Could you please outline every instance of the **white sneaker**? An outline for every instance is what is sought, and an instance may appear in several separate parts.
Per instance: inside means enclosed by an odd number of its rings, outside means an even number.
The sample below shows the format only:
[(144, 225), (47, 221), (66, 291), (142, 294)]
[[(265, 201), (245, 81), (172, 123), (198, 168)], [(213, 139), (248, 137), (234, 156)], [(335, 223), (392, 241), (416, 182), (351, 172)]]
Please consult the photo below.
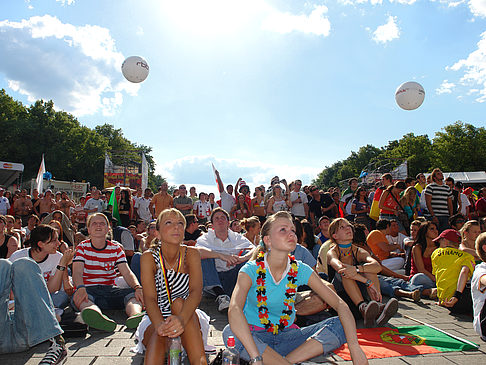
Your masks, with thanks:
[(51, 339), (52, 343), (46, 354), (39, 364), (40, 365), (50, 365), (63, 364), (67, 359), (67, 351), (63, 340), (58, 341), (55, 339)]
[(228, 307), (229, 309), (230, 301), (230, 297), (227, 295), (226, 295), (222, 294), (224, 295), (219, 295), (216, 299), (217, 304), (218, 302), (218, 311), (221, 312), (227, 311)]

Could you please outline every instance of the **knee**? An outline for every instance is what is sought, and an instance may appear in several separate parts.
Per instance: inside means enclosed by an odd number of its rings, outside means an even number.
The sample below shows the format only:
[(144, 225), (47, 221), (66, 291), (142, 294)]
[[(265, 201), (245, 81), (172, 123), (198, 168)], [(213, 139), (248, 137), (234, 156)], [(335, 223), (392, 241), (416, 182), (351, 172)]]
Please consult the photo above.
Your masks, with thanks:
[(24, 274), (22, 275), (26, 275), (26, 273), (34, 273), (41, 274), (41, 271), (39, 265), (35, 263), (32, 259), (24, 257), (19, 259), (15, 261), (11, 264), (11, 267), (14, 272), (18, 272)]

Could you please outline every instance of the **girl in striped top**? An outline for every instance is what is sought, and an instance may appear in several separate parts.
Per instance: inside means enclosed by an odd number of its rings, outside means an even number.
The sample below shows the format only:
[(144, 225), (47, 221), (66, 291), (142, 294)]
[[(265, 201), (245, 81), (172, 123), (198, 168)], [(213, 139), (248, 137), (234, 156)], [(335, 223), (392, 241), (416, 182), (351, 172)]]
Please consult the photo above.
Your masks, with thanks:
[(186, 351), (191, 364), (207, 364), (198, 318), (195, 311), (200, 302), (202, 293), (202, 272), (199, 252), (194, 248), (182, 245), (186, 223), (185, 219), (180, 211), (172, 208), (161, 211), (156, 224), (156, 239), (149, 250), (142, 255), (141, 262), (141, 278), (147, 314), (140, 324), (137, 330), (137, 337), (146, 349), (145, 362), (146, 365), (163, 363), (167, 348), (167, 338), (181, 337), (182, 344)]

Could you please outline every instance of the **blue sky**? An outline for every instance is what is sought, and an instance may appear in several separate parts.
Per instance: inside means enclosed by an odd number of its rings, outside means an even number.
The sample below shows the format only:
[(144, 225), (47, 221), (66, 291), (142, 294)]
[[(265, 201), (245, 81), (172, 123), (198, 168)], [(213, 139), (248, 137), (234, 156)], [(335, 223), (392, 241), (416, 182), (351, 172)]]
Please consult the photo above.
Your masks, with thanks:
[[(5, 88), (10, 95), (26, 104), (38, 99), (53, 100), (57, 109), (72, 113), (87, 127), (110, 122), (132, 141), (152, 146), (157, 172), (174, 184), (196, 185), (198, 190), (215, 191), (211, 162), (220, 170), (224, 183), (235, 183), (239, 176), (252, 186), (266, 184), (276, 174), (289, 180), (300, 178), (307, 184), (323, 169), (367, 144), (379, 147), (410, 132), (432, 136), (445, 126), (458, 120), (485, 127), (486, 75), (486, 0), (393, 0), (284, 1), (274, 0), (144, 0), (2, 0), (0, 4), (0, 88)], [(405, 81), (418, 81), (426, 91), (424, 104), (414, 112), (400, 109), (394, 101), (395, 89)], [(150, 67), (150, 74), (142, 84), (131, 84), (123, 78), (119, 68), (125, 58), (134, 55), (144, 56)]]

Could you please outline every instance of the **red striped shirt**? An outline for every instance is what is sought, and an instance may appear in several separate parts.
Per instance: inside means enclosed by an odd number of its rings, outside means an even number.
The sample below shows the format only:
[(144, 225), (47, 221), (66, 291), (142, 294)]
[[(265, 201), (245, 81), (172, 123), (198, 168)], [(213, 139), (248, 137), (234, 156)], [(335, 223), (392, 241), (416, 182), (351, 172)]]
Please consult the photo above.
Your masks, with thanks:
[(110, 241), (106, 240), (106, 246), (102, 249), (97, 249), (93, 247), (90, 240), (86, 240), (77, 245), (73, 262), (81, 262), (84, 264), (83, 275), (83, 281), (85, 286), (96, 285), (114, 285), (114, 281), (117, 275), (115, 269), (116, 265), (127, 262), (124, 252), (121, 246)]

